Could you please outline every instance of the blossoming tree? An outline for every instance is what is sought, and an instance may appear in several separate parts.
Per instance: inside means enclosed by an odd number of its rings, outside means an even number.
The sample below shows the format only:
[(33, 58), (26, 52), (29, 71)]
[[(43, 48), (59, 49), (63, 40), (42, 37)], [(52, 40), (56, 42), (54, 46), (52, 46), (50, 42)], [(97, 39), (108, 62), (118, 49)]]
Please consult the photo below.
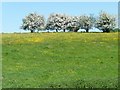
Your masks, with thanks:
[(48, 29), (52, 30), (56, 30), (57, 33), (59, 29), (60, 30), (63, 30), (65, 32), (67, 24), (68, 17), (64, 14), (54, 13), (56, 14), (53, 13), (52, 15), (51, 13), (47, 21), (46, 28), (46, 29), (50, 30)]
[(22, 23), (23, 21), (21, 28), (22, 29), (26, 30), (30, 30), (32, 34), (34, 32), (36, 31), (34, 30), (39, 30), (37, 31), (45, 29), (44, 28), (45, 22), (44, 17), (35, 13), (30, 13), (29, 15), (24, 18), (23, 17)]
[(95, 27), (103, 31), (104, 32), (109, 32), (113, 29), (115, 28), (116, 24), (116, 18), (112, 15), (109, 14), (105, 12), (101, 12), (96, 22), (96, 23)]
[(77, 19), (80, 19), (76, 16), (69, 16), (68, 19), (67, 28), (70, 32), (71, 31), (77, 32), (78, 31), (80, 27), (79, 20)]
[(88, 32), (90, 31), (88, 30), (92, 28), (94, 23), (93, 20), (94, 20), (92, 16), (89, 16), (83, 15), (79, 17), (80, 28), (83, 29), (85, 29), (87, 33)]

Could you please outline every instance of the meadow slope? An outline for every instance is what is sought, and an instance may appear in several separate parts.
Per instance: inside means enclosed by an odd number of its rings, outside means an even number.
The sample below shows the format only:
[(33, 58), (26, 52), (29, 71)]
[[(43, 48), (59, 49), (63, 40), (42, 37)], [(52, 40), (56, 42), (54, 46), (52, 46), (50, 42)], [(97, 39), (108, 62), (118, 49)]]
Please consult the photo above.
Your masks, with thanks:
[(20, 88), (22, 87), (27, 88), (31, 87), (36, 88), (34, 87), (41, 88), (45, 88), (49, 87), (54, 88), (82, 88), (80, 87), (91, 88), (93, 87), (98, 88), (113, 88), (118, 87), (117, 82), (118, 84), (118, 33), (75, 33), (69, 32), (71, 33), (36, 33), (30, 34), (32, 33), (22, 34), (2, 34), (2, 65), (3, 82), (2, 87), (5, 88)]

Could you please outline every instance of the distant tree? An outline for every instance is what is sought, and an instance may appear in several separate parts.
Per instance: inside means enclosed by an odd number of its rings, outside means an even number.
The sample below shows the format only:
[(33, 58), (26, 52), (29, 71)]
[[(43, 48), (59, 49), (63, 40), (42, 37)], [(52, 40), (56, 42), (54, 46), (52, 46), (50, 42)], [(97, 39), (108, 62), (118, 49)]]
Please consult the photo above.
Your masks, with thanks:
[(53, 14), (55, 13), (51, 14), (50, 14), (49, 18), (47, 20), (46, 29), (50, 30), (48, 29), (52, 30), (56, 30), (56, 32), (59, 32), (57, 31), (61, 29), (61, 23), (59, 23), (59, 18), (60, 20), (59, 14)]
[(60, 14), (56, 13), (56, 14), (53, 13), (52, 15), (51, 13), (47, 21), (46, 28), (46, 29), (50, 30), (48, 29), (52, 30), (56, 30), (57, 33), (58, 31), (59, 30), (63, 30), (65, 32), (67, 24), (67, 19), (68, 17), (64, 14)]
[(111, 30), (113, 31), (111, 32), (120, 32), (120, 28), (115, 28)]
[(70, 31), (77, 32), (78, 31), (80, 27), (79, 20), (77, 19), (80, 19), (76, 16), (69, 16), (67, 23), (67, 29)]
[(95, 27), (103, 31), (104, 32), (109, 32), (115, 28), (116, 24), (116, 18), (113, 16), (105, 12), (101, 12), (97, 20), (96, 19), (96, 23)]
[(85, 31), (88, 32), (89, 32), (89, 28), (90, 29), (93, 27), (95, 19), (92, 15), (90, 16), (83, 15), (79, 17), (80, 28), (83, 29), (87, 30)]
[(30, 32), (32, 33), (36, 31), (34, 30), (39, 30), (37, 31), (45, 29), (44, 28), (45, 22), (44, 17), (35, 13), (30, 13), (29, 15), (22, 19), (23, 25), (22, 23), (21, 29), (28, 30), (32, 31)]

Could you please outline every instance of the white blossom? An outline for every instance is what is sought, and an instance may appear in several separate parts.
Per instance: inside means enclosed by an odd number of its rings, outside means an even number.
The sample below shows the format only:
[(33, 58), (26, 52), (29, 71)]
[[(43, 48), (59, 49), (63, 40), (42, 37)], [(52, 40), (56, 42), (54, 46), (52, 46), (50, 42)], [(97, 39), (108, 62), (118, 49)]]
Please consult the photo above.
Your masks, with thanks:
[(68, 22), (67, 26), (66, 26), (68, 30), (76, 32), (79, 30), (80, 26), (78, 19), (78, 17), (76, 16), (70, 16), (69, 15), (68, 19), (67, 23)]
[(54, 14), (50, 14), (49, 18), (48, 18), (46, 27), (47, 29), (56, 30), (61, 30), (66, 29), (68, 17), (67, 15), (63, 14), (55, 13), (57, 14), (52, 13)]
[(21, 27), (21, 29), (27, 30), (31, 30), (32, 31), (44, 29), (43, 27), (44, 27), (45, 22), (44, 17), (35, 13), (31, 13), (23, 19), (23, 23)]
[(87, 30), (86, 31), (86, 32), (90, 31), (88, 30), (91, 29), (93, 25), (93, 21), (92, 17), (84, 15), (83, 15), (79, 17), (80, 28), (83, 29)]
[(104, 32), (110, 32), (110, 30), (112, 30), (116, 25), (116, 21), (115, 17), (105, 12), (101, 12), (96, 22), (96, 23), (95, 27), (103, 31)]

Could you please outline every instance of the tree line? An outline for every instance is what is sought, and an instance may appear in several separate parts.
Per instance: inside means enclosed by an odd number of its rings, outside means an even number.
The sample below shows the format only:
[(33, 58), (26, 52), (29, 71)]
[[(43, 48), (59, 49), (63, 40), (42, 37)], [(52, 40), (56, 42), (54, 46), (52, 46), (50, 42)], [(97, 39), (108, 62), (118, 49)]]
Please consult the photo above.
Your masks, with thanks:
[(66, 15), (67, 14), (54, 13), (50, 14), (46, 22), (45, 19), (43, 15), (40, 15), (36, 13), (30, 13), (25, 17), (22, 19), (22, 23), (21, 27), (20, 25), (21, 29), (26, 30), (30, 30), (31, 32), (32, 33), (36, 31), (37, 29), (37, 31), (44, 30), (56, 30), (57, 33), (59, 30), (63, 30), (64, 33), (67, 30), (75, 32), (78, 32), (79, 29), (85, 29), (87, 33), (88, 31), (89, 33), (89, 29), (91, 29), (93, 27), (98, 28), (98, 29), (103, 31), (104, 32), (109, 32), (115, 28), (116, 26), (116, 17), (112, 15), (111, 15), (106, 12), (101, 11), (98, 17), (95, 17), (92, 15), (87, 16), (89, 15), (74, 16)]

